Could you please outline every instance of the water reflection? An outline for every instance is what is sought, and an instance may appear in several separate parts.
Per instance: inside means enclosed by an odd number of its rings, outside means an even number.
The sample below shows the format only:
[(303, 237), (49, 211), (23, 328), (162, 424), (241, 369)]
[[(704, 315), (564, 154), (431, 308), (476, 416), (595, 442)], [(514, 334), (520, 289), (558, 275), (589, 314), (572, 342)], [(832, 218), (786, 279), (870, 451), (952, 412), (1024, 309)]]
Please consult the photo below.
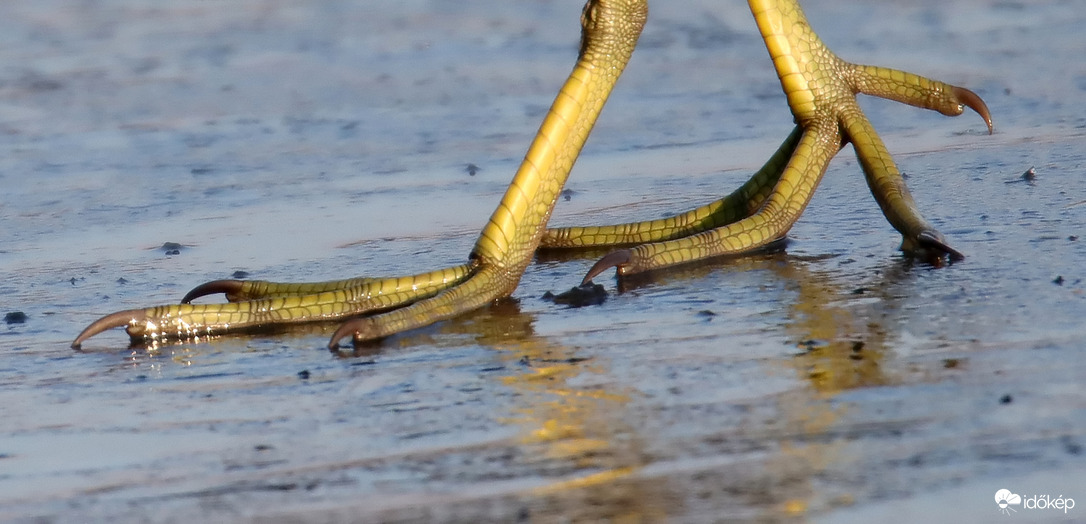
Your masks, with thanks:
[(793, 363), (799, 375), (807, 379), (815, 391), (829, 396), (853, 388), (887, 385), (892, 381), (884, 372), (882, 365), (886, 349), (886, 332), (880, 322), (869, 316), (856, 317), (852, 298), (868, 293), (867, 288), (843, 289), (825, 272), (811, 270), (806, 263), (779, 266), (777, 273), (795, 283), (797, 297), (788, 312), (790, 322), (785, 325), (785, 330), (796, 342), (798, 351)]
[(844, 392), (854, 389), (892, 385), (899, 380), (884, 364), (892, 352), (891, 343), (899, 338), (897, 325), (886, 314), (899, 309), (908, 292), (899, 293), (904, 283), (915, 279), (915, 269), (908, 259), (894, 259), (860, 272), (876, 278), (862, 277), (863, 285), (857, 285), (857, 275), (832, 268), (835, 257), (798, 258), (778, 250), (724, 262), (707, 263), (621, 281), (622, 293), (653, 286), (689, 285), (712, 280), (711, 273), (725, 268), (729, 271), (768, 271), (785, 292), (773, 297), (783, 309), (783, 323), (766, 331), (766, 337), (783, 337), (796, 347), (792, 357), (772, 360), (770, 367), (782, 366), (789, 370), (803, 386), (761, 400), (772, 403), (776, 418), (755, 427), (723, 428), (724, 440), (747, 438), (753, 432), (778, 449), (759, 461), (758, 482), (764, 484), (759, 495), (750, 495), (749, 502), (765, 517), (797, 516), (824, 505), (849, 504), (852, 497), (848, 493), (829, 496), (817, 486), (817, 479), (833, 465), (848, 462), (848, 443), (866, 431), (880, 431), (877, 427), (855, 428), (848, 417), (849, 403), (835, 401)]
[[(576, 350), (534, 333), (535, 316), (521, 311), (517, 300), (504, 300), (469, 318), (467, 322), (449, 324), (458, 331), (471, 334), (477, 343), (494, 349), (515, 373), (500, 378), (502, 384), (514, 390), (522, 402), (508, 422), (524, 428), (519, 446), (525, 453), (526, 466), (549, 481), (528, 495), (541, 498), (544, 507), (561, 507), (564, 512), (576, 511), (575, 519), (631, 519), (635, 521), (658, 520), (665, 516), (663, 498), (675, 498), (663, 487), (623, 481), (637, 474), (649, 461), (643, 437), (629, 416), (627, 406), (637, 393), (629, 387), (605, 381), (609, 371)], [(573, 504), (586, 499), (592, 504)]]
[(817, 392), (830, 395), (851, 389), (894, 384), (896, 379), (886, 373), (883, 363), (890, 341), (896, 339), (896, 326), (887, 322), (887, 313), (901, 309), (900, 301), (906, 297), (895, 292), (905, 282), (914, 279), (914, 262), (904, 258), (893, 259), (863, 272), (878, 277), (868, 283), (858, 284), (856, 275), (830, 267), (835, 256), (807, 257), (787, 255), (781, 245), (778, 249), (732, 260), (695, 264), (675, 270), (636, 276), (619, 281), (619, 293), (658, 286), (695, 284), (709, 279), (711, 273), (725, 269), (730, 272), (766, 271), (788, 291), (773, 297), (784, 310), (784, 321), (767, 332), (767, 336), (784, 335), (797, 349), (790, 366)]
[[(782, 391), (753, 388), (749, 398), (718, 397), (709, 413), (748, 410), (771, 415), (699, 420), (676, 418), (690, 428), (669, 428), (646, 418), (668, 409), (639, 389), (640, 377), (618, 376), (610, 361), (536, 332), (536, 315), (524, 311), (516, 300), (507, 300), (427, 330), (388, 339), (382, 344), (359, 347), (353, 357), (374, 357), (388, 351), (415, 351), (482, 346), (496, 352), (506, 372), (484, 374), (490, 388), (513, 390), (516, 406), (504, 422), (520, 429), (508, 472), (523, 479), (540, 479), (541, 486), (515, 494), (532, 512), (558, 510), (575, 520), (609, 519), (660, 520), (698, 506), (697, 493), (722, 492), (735, 495), (727, 500), (748, 509), (738, 514), (762, 518), (802, 515), (828, 504), (847, 503), (847, 493), (827, 502), (819, 477), (849, 461), (849, 441), (875, 428), (854, 426), (847, 403), (836, 400), (843, 391), (891, 385), (900, 379), (886, 366), (901, 327), (885, 314), (901, 309), (899, 302), (913, 293), (916, 270), (899, 258), (874, 267), (854, 268), (832, 257), (806, 258), (775, 251), (737, 259), (701, 264), (620, 282), (620, 294), (651, 287), (675, 287), (685, 294), (729, 292), (702, 287), (734, 274), (752, 274), (765, 285), (762, 291), (736, 298), (740, 302), (759, 299), (779, 308), (765, 322), (758, 335), (792, 347), (788, 352), (760, 358), (764, 377), (784, 369), (795, 381)], [(131, 352), (131, 365), (148, 365), (152, 374), (166, 364), (213, 366), (233, 344), (219, 341), (213, 344), (154, 347)], [(662, 333), (657, 345), (664, 351), (686, 333)], [(320, 342), (327, 336), (325, 327), (312, 327), (302, 331)], [(567, 313), (592, 316), (603, 310), (588, 308)], [(681, 385), (712, 389), (712, 382)]]
[(807, 473), (781, 507), (787, 515), (803, 513), (814, 507), (852, 504), (852, 494), (842, 493), (830, 496), (816, 485), (815, 479), (833, 465), (850, 462), (849, 443), (866, 432), (879, 431), (877, 427), (856, 428), (849, 415), (850, 403), (835, 401), (842, 393), (853, 389), (891, 385), (900, 380), (887, 370), (886, 361), (891, 352), (890, 341), (897, 339), (893, 324), (887, 325), (885, 312), (900, 309), (896, 301), (902, 298), (887, 290), (895, 289), (902, 280), (911, 279), (910, 260), (892, 260), (870, 272), (879, 276), (870, 284), (849, 289), (836, 272), (813, 268), (806, 261), (777, 266), (777, 273), (795, 285), (796, 299), (790, 306), (784, 330), (796, 343), (798, 351), (788, 364), (798, 377), (810, 384), (810, 395), (785, 395), (780, 399), (779, 412), (790, 421), (790, 435), (780, 440), (780, 454), (767, 465), (782, 471), (794, 471), (799, 463)]

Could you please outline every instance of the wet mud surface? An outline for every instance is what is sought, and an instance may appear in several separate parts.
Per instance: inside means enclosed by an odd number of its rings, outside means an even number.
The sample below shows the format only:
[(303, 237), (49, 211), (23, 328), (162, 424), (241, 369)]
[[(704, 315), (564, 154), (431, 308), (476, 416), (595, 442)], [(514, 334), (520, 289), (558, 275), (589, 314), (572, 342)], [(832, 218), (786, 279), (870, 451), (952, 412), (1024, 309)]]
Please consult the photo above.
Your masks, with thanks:
[[(1080, 29), (1086, 18), (1076, 2), (922, 1), (864, 6), (829, 0), (804, 2), (815, 28), (843, 58), (912, 70), (974, 89), (988, 101), (996, 123), (993, 137), (974, 114), (955, 119), (871, 99), (862, 103), (898, 160), (922, 210), (968, 258), (938, 269), (904, 260), (848, 149), (841, 152), (784, 250), (704, 263), (630, 280), (596, 278), (609, 292), (603, 303), (575, 308), (542, 298), (575, 286), (600, 253), (539, 255), (512, 300), (342, 356), (322, 350), (334, 325), (150, 348), (130, 348), (122, 330), (102, 334), (74, 353), (67, 345), (87, 323), (111, 311), (176, 301), (198, 283), (243, 272), (253, 279), (302, 280), (410, 273), (460, 262), (495, 204), (576, 54), (579, 2), (322, 2), (44, 2), (0, 3), (0, 429), (0, 521), (576, 521), (604, 519), (701, 521), (986, 522), (999, 517), (996, 490), (1076, 498), (1080, 506), (1065, 514), (1020, 508), (1014, 521), (1074, 521), (1086, 510), (1085, 268), (1086, 73)], [(745, 4), (692, 1), (656, 3), (640, 47), (585, 149), (551, 223), (569, 225), (664, 216), (730, 192), (771, 153), (791, 128), (791, 118)]]

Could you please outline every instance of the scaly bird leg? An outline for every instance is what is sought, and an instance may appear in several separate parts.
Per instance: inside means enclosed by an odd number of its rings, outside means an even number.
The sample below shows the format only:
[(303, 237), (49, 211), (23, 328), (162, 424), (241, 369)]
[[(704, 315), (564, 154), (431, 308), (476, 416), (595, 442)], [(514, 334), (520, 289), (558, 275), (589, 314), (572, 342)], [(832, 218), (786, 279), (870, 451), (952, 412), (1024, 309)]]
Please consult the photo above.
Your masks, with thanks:
[(702, 232), (735, 222), (751, 215), (759, 209), (779, 180), (788, 161), (795, 151), (802, 131), (798, 126), (786, 139), (766, 163), (743, 185), (724, 198), (672, 217), (656, 220), (604, 226), (572, 227), (547, 229), (540, 244), (542, 248), (557, 249), (636, 245), (679, 238)]
[[(369, 312), (392, 309), (428, 297), (464, 281), (476, 271), (476, 264), (469, 263), (458, 266), (412, 276), (381, 279), (355, 279), (331, 282), (300, 284), (281, 284), (259, 281), (215, 281), (199, 286), (186, 295), (181, 304), (122, 311), (105, 316), (85, 328), (71, 346), (78, 349), (87, 338), (115, 327), (125, 327), (134, 342), (155, 342), (256, 330), (274, 325), (321, 321), (333, 321)], [(224, 292), (231, 302), (226, 304), (190, 304), (191, 299), (208, 294)]]
[(357, 342), (432, 323), (484, 305), (513, 291), (539, 244), (546, 223), (569, 172), (614, 85), (632, 53), (647, 17), (647, 0), (590, 0), (582, 13), (582, 42), (578, 61), (550, 109), (500, 205), (481, 234), (468, 263), (441, 272), (402, 279), (363, 280), (360, 297), (346, 292), (337, 284), (300, 285), (219, 281), (197, 287), (185, 299), (221, 291), (237, 302), (225, 304), (182, 304), (113, 313), (89, 325), (72, 344), (77, 348), (90, 337), (112, 327), (126, 326), (132, 340), (141, 341), (183, 338), (251, 329), (282, 323), (329, 320), (410, 305), (390, 312), (347, 322), (335, 334), (328, 346), (335, 348), (342, 337), (351, 336)]
[[(947, 244), (942, 235), (921, 216), (891, 156), (854, 99), (857, 92), (881, 97), (955, 116), (969, 106), (983, 117), (991, 133), (992, 123), (985, 102), (969, 90), (900, 71), (846, 63), (827, 49), (809, 26), (796, 0), (749, 0), (750, 7), (771, 56), (803, 138), (765, 202), (750, 201), (763, 207), (735, 222), (709, 230), (696, 230), (694, 235), (678, 239), (659, 228), (648, 228), (654, 233), (640, 236), (651, 243), (610, 253), (589, 270), (585, 282), (613, 266), (621, 276), (707, 258), (755, 250), (783, 236), (801, 214), (830, 161), (844, 143), (853, 143), (870, 188), (888, 221), (903, 235), (902, 250), (929, 258), (958, 260), (964, 256)], [(595, 228), (578, 228), (566, 235), (587, 234), (592, 238), (616, 238), (614, 229), (639, 231), (659, 221), (603, 228), (603, 235)], [(566, 244), (575, 244), (577, 239), (565, 239)]]
[(553, 103), (513, 180), (476, 244), (471, 257), (481, 265), (481, 270), (464, 284), (402, 309), (375, 316), (356, 319), (345, 323), (333, 336), (329, 346), (335, 347), (342, 337), (353, 336), (355, 344), (451, 317), (511, 294), (539, 245), (547, 223), (561, 190), (584, 143), (612, 89), (633, 51), (647, 17), (647, 0), (589, 0), (582, 14), (582, 43), (578, 61)]
[(363, 279), (317, 284), (276, 284), (264, 282), (216, 281), (195, 288), (184, 300), (222, 291), (231, 303), (202, 305), (184, 304), (118, 312), (94, 322), (75, 339), (73, 348), (105, 329), (124, 326), (136, 342), (224, 333), (286, 323), (333, 320), (387, 310), (391, 312), (349, 321), (337, 331), (329, 345), (334, 348), (342, 337), (353, 336), (356, 343), (448, 318), (511, 293), (540, 243), (589, 246), (656, 242), (607, 256), (593, 269), (594, 273), (616, 264), (622, 274), (757, 248), (783, 236), (802, 212), (830, 159), (847, 140), (854, 143), (872, 189), (890, 222), (903, 233), (905, 249), (929, 249), (957, 255), (919, 215), (889, 155), (854, 102), (855, 92), (866, 92), (957, 115), (964, 104), (977, 110), (991, 125), (982, 101), (969, 91), (890, 70), (848, 65), (829, 53), (810, 30), (795, 0), (750, 0), (750, 6), (772, 56), (799, 127), (759, 173), (729, 197), (676, 218), (618, 227), (569, 229), (546, 233), (544, 228), (563, 185), (603, 105), (633, 50), (647, 16), (647, 0), (589, 0), (582, 15), (583, 34), (580, 58), (547, 115), (509, 189), (479, 239), (468, 263), (431, 273), (391, 279)]

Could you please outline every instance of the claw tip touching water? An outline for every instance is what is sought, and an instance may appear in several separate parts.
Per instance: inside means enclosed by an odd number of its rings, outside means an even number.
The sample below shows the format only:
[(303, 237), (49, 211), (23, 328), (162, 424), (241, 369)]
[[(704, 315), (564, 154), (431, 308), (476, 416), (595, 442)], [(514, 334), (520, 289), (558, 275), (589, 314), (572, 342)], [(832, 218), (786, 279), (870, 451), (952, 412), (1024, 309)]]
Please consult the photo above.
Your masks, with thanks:
[(589, 283), (592, 279), (608, 269), (613, 267), (617, 267), (629, 263), (631, 259), (631, 252), (627, 249), (617, 250), (606, 255), (599, 260), (591, 267), (582, 281), (581, 285), (583, 286)]
[(71, 345), (71, 349), (80, 350), (83, 342), (92, 337), (100, 333), (113, 328), (126, 326), (135, 321), (143, 320), (146, 314), (141, 310), (127, 310), (118, 312), (102, 317), (91, 324), (80, 333)]
[(339, 341), (346, 337), (351, 336), (355, 345), (374, 338), (372, 335), (374, 331), (374, 322), (369, 318), (360, 318), (345, 322), (336, 330), (328, 344), (328, 348), (334, 351), (340, 348)]
[(993, 125), (989, 110), (986, 104), (980, 96), (968, 89), (955, 86), (952, 89), (954, 95), (963, 105), (972, 109), (980, 115), (984, 120), (987, 126), (990, 136), (993, 132)]
[(964, 254), (950, 246), (940, 235), (929, 232), (924, 232), (919, 235), (918, 240), (920, 246), (941, 254), (945, 254), (951, 262), (959, 262), (965, 259)]

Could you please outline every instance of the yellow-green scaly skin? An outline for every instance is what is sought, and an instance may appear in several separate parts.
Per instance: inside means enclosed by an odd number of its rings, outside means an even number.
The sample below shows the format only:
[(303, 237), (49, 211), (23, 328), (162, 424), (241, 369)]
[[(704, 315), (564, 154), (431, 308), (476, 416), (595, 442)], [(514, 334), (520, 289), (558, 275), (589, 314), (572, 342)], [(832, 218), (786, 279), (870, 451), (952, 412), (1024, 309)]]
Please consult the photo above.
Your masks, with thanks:
[(801, 130), (797, 127), (766, 163), (744, 184), (724, 198), (675, 216), (657, 220), (606, 226), (573, 227), (546, 229), (540, 246), (552, 249), (635, 245), (679, 238), (728, 224), (749, 216), (759, 209), (780, 177), (784, 167), (795, 150)]
[[(990, 124), (986, 109), (976, 96), (966, 90), (897, 70), (846, 63), (827, 49), (809, 26), (797, 1), (750, 0), (749, 4), (772, 59), (801, 134), (790, 159), (777, 174), (776, 184), (763, 201), (749, 200), (761, 206), (751, 214), (719, 227), (704, 221), (705, 228), (692, 227), (687, 235), (676, 239), (665, 233), (652, 238), (638, 237), (644, 244), (607, 256), (590, 271), (590, 277), (613, 265), (622, 276), (717, 256), (753, 251), (783, 237), (804, 210), (830, 161), (846, 141), (853, 144), (870, 187), (887, 219), (903, 236), (903, 249), (910, 251), (931, 250), (957, 258), (962, 255), (947, 246), (941, 235), (921, 216), (890, 154), (857, 104), (856, 92), (892, 99), (954, 116), (963, 113), (963, 102), (975, 107)], [(613, 238), (620, 232), (648, 227), (646, 223), (586, 229), (596, 237)]]
[(434, 297), (385, 314), (353, 320), (343, 325), (333, 336), (332, 345), (345, 336), (352, 336), (356, 342), (377, 338), (442, 320), (479, 307), (512, 293), (533, 256), (558, 197), (587, 137), (619, 76), (628, 62), (647, 17), (647, 2), (626, 0), (602, 0), (587, 3), (582, 14), (582, 44), (578, 61), (553, 103), (512, 182), (481, 234), (471, 255), (480, 267), (478, 272), (462, 284)]
[[(560, 192), (602, 108), (633, 51), (647, 17), (647, 0), (589, 0), (582, 13), (582, 46), (577, 63), (556, 98), (500, 204), (484, 228), (467, 263), (429, 273), (404, 277), (293, 284), (252, 281), (214, 281), (195, 288), (181, 304), (118, 312), (102, 318), (84, 330), (72, 344), (77, 347), (88, 338), (111, 327), (125, 326), (134, 342), (186, 339), (274, 325), (350, 318), (332, 337), (330, 348), (349, 335), (357, 343), (436, 322), (482, 306), (512, 293), (538, 247), (637, 246), (603, 257), (589, 276), (614, 266), (622, 276), (715, 256), (751, 251), (783, 237), (803, 212), (831, 159), (845, 143), (853, 143), (871, 190), (889, 221), (904, 236), (903, 249), (960, 257), (920, 215), (889, 153), (855, 101), (856, 92), (879, 96), (952, 115), (961, 114), (964, 104), (978, 111), (992, 127), (982, 100), (967, 90), (900, 71), (845, 63), (829, 51), (810, 28), (796, 0), (752, 0), (748, 2), (767, 47), (798, 126), (766, 164), (747, 183), (723, 199), (667, 219), (627, 224), (546, 230), (546, 225)], [(230, 303), (193, 305), (186, 302), (197, 296), (225, 292)]]

